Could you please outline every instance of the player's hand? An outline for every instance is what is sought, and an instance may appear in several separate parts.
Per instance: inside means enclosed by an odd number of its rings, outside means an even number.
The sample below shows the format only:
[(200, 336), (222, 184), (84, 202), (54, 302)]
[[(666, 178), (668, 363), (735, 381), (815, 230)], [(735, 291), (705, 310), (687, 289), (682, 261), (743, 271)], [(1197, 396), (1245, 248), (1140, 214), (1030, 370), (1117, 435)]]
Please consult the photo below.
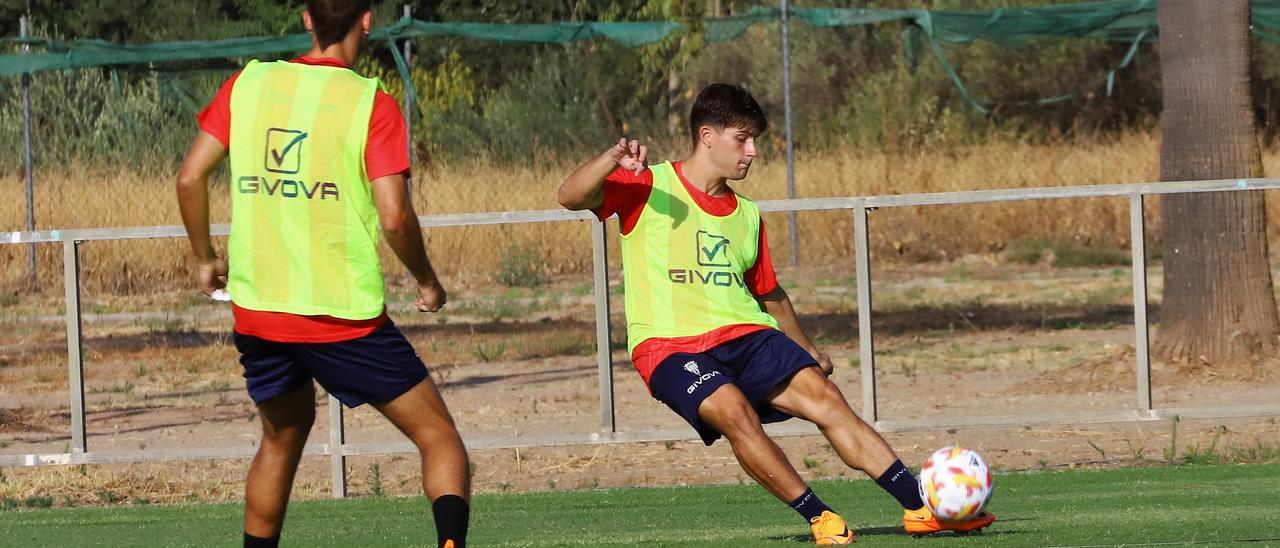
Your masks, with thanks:
[(613, 161), (620, 167), (637, 175), (646, 169), (647, 146), (641, 145), (637, 140), (629, 140), (622, 138), (608, 153)]
[(225, 288), (228, 269), (227, 265), (224, 259), (215, 257), (213, 259), (200, 262), (196, 267), (197, 282), (200, 290), (207, 296), (211, 296), (214, 291)]
[(419, 311), (432, 313), (437, 312), (446, 304), (447, 299), (445, 290), (438, 281), (430, 284), (418, 284), (418, 297), (416, 304)]
[(817, 353), (817, 362), (825, 375), (829, 376), (833, 373), (834, 365), (829, 355), (825, 353)]

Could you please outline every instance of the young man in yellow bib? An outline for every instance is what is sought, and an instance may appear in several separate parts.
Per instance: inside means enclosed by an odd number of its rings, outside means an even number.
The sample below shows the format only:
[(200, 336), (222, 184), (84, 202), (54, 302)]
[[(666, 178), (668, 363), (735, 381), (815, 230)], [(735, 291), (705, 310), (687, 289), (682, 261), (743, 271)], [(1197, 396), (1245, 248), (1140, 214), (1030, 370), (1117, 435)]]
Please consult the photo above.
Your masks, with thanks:
[[(418, 282), (418, 309), (435, 313), (447, 297), (431, 265), (405, 184), (409, 166), (405, 124), (395, 101), (372, 79), (363, 78), (349, 69), (367, 40), (371, 24), (370, 0), (307, 0), (303, 21), (313, 40), (308, 54), (288, 62), (251, 63), (226, 82), (199, 118), (200, 129), (181, 167), (177, 188), (181, 212), (196, 259), (198, 280), (206, 295), (225, 288), (232, 300), (235, 345), (240, 352), (247, 387), (263, 425), (262, 441), (250, 468), (245, 493), (244, 546), (277, 546), (294, 476), (315, 416), (313, 379), (349, 408), (369, 403), (392, 421), (420, 449), (424, 491), (431, 501), (440, 548), (464, 548), (469, 516), (469, 468), (464, 446), (443, 401), (415, 350), (386, 315), (382, 270), (376, 244), (380, 233)], [(209, 240), (208, 177), (226, 157), (230, 158), (232, 217), (227, 261), (219, 259)]]
[(620, 220), (629, 352), (637, 369), (654, 396), (684, 418), (708, 445), (724, 435), (744, 470), (780, 501), (788, 504), (809, 522), (817, 545), (853, 543), (856, 533), (809, 489), (761, 424), (798, 417), (815, 423), (846, 464), (869, 475), (904, 507), (903, 525), (910, 534), (926, 534), (944, 530), (971, 531), (988, 526), (995, 517), (986, 513), (964, 523), (943, 523), (934, 518), (920, 498), (918, 482), (877, 432), (855, 415), (836, 385), (827, 380), (833, 365), (802, 330), (788, 296), (775, 278), (758, 207), (727, 184), (744, 179), (757, 154), (756, 139), (768, 126), (763, 110), (746, 90), (729, 84), (713, 84), (699, 92), (688, 119), (693, 148), (687, 160), (646, 166), (646, 146), (625, 139), (575, 170), (558, 189), (558, 202), (570, 210), (590, 209), (602, 220), (617, 214)]

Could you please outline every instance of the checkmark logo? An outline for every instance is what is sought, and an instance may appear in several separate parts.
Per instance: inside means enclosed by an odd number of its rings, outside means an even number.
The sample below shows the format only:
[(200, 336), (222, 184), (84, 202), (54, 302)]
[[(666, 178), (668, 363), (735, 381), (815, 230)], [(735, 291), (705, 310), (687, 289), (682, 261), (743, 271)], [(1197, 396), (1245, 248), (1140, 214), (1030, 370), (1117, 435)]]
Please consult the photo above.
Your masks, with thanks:
[(728, 242), (727, 240), (721, 240), (714, 245), (711, 249), (701, 248), (703, 252), (708, 260), (714, 260), (719, 251), (726, 246), (727, 246)]
[(726, 267), (731, 266), (727, 249), (730, 242), (726, 237), (701, 230), (697, 232), (698, 264), (702, 266), (709, 266)]
[(265, 169), (270, 172), (285, 174), (296, 174), (300, 171), (302, 146), (304, 141), (310, 134), (299, 130), (279, 128), (268, 128), (266, 143), (266, 154), (264, 159)]

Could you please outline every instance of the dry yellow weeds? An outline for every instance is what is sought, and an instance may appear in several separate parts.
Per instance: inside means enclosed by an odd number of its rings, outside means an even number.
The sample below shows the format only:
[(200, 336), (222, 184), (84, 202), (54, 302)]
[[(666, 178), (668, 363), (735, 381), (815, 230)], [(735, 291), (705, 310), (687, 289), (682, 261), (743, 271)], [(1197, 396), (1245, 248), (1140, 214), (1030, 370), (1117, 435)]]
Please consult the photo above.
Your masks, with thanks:
[[(873, 195), (1154, 181), (1158, 178), (1159, 136), (1139, 132), (1103, 143), (1048, 145), (999, 142), (951, 152), (922, 155), (892, 155), (870, 150), (800, 154), (796, 163), (797, 195), (803, 197)], [(872, 214), (872, 243), (877, 259), (932, 260), (999, 250), (1022, 238), (1072, 239), (1088, 244), (1128, 246), (1128, 205), (1122, 198), (1004, 203), (982, 206), (911, 208), (878, 211)], [(77, 164), (39, 169), (36, 179), (37, 226), (43, 229), (180, 224), (173, 191), (173, 174), (158, 169), (135, 171)], [(475, 162), (420, 169), (414, 188), (415, 207), (423, 214), (555, 209), (554, 189), (571, 168), (572, 160), (546, 161), (524, 166), (497, 166), (478, 158)], [(440, 229), (427, 231), (429, 249), (445, 276), (489, 279), (506, 250), (513, 246), (537, 249), (549, 274), (585, 272), (590, 268), (590, 237), (585, 223), (558, 223)], [(170, 239), (87, 244), (83, 249), (86, 290), (117, 294), (137, 294), (188, 282), (186, 241)], [(852, 248), (852, 217), (843, 211), (800, 214), (801, 260), (808, 264), (848, 258)], [(785, 163), (780, 156), (761, 159), (749, 178), (735, 187), (756, 200), (785, 198)], [(25, 228), (25, 200), (21, 177), (8, 176), (0, 180), (0, 231)], [(26, 274), (26, 246), (0, 245), (0, 283), (18, 288)], [(57, 289), (61, 286), (62, 259), (60, 246), (42, 245), (39, 250), (42, 287)], [(791, 256), (785, 214), (766, 215), (772, 248), (779, 257)], [(229, 220), (229, 201), (225, 180), (212, 188), (212, 217), (215, 223)], [(1280, 150), (1263, 155), (1268, 174), (1280, 172)], [(1158, 234), (1158, 202), (1152, 199), (1148, 212), (1152, 234)], [(1280, 222), (1272, 221), (1272, 236), (1280, 235)], [(384, 260), (393, 264), (394, 257), (384, 248)]]

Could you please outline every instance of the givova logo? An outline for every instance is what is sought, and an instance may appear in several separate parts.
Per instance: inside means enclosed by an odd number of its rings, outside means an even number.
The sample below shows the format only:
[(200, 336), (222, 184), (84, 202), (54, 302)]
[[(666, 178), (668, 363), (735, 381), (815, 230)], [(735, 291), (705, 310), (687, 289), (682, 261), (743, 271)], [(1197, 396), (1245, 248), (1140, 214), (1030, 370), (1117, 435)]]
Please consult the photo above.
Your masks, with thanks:
[(298, 130), (272, 127), (268, 129), (266, 137), (266, 148), (264, 160), (264, 167), (268, 172), (284, 174), (296, 174), (300, 171), (303, 141), (308, 137), (308, 133)]
[(711, 267), (724, 270), (680, 268), (669, 269), (668, 274), (669, 280), (675, 284), (700, 284), (706, 286), (731, 287), (745, 287), (744, 281), (738, 272), (733, 272), (729, 248), (730, 240), (724, 236), (708, 232), (704, 230), (698, 230), (695, 241), (697, 264), (702, 267)]
[[(331, 198), (335, 201), (340, 201), (339, 188), (335, 183), (323, 181), (310, 182), (288, 177), (277, 176), (273, 178), (265, 175), (240, 175), (236, 181), (237, 191), (242, 194), (261, 194), (291, 198), (318, 199), (322, 201)], [(302, 156), (305, 141), (310, 135), (305, 131), (293, 129), (272, 127), (267, 130), (265, 143), (264, 168), (267, 172), (283, 175), (296, 175), (301, 172)]]
[(727, 267), (731, 266), (728, 249), (730, 240), (721, 235), (712, 234), (706, 231), (699, 230), (696, 235), (698, 265), (702, 266), (719, 267)]

